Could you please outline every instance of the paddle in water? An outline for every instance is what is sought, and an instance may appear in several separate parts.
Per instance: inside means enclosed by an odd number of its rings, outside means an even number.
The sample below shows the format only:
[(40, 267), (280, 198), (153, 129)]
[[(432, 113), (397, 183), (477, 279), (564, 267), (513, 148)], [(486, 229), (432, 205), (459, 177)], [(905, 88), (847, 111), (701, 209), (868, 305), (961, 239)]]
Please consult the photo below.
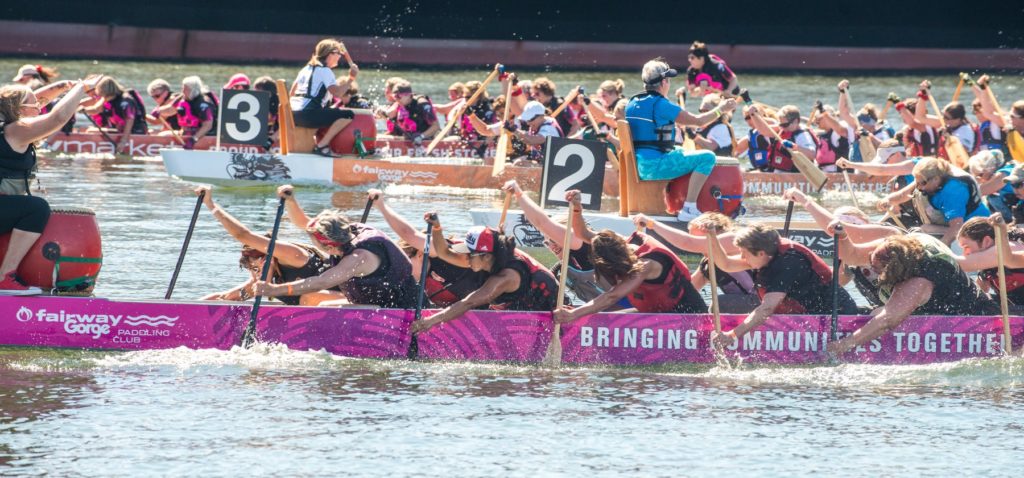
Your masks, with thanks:
[(839, 299), (839, 280), (840, 266), (839, 249), (840, 237), (844, 232), (841, 224), (837, 224), (834, 229), (833, 242), (833, 253), (832, 276), (831, 288), (832, 292), (832, 309), (830, 325), (829, 338), (830, 342), (836, 342), (838, 339), (838, 321)]
[[(564, 298), (568, 273), (569, 256), (571, 252), (571, 247), (573, 212), (575, 205), (570, 202), (569, 209), (569, 217), (566, 223), (566, 228), (562, 248), (559, 279), (559, 284), (556, 297), (556, 305), (555, 310), (561, 309), (564, 305)], [(562, 347), (560, 333), (560, 324), (553, 322), (553, 326), (552, 335), (543, 360), (542, 365), (550, 367), (556, 367), (560, 365), (562, 358)]]
[(787, 208), (782, 235), (785, 238), (789, 239), (789, 234), (791, 222), (792, 217), (795, 203), (791, 199), (788, 203)]
[[(417, 299), (413, 323), (419, 321), (422, 316), (423, 301), (425, 293), (425, 283), (428, 274), (431, 240), (433, 228), (433, 221), (437, 220), (436, 213), (430, 216), (431, 221), (428, 221), (424, 248), (422, 252), (423, 256), (420, 275), (417, 290)], [(407, 354), (407, 359), (416, 359), (418, 356), (418, 340), (416, 335), (412, 333), (410, 343)]]
[[(709, 228), (706, 234), (708, 249), (707, 253), (710, 291), (711, 299), (711, 309), (714, 332), (716, 337), (720, 335), (722, 330), (720, 316), (720, 310), (718, 298), (717, 275), (716, 266), (713, 253), (713, 241), (717, 241), (717, 233), (713, 228)], [(712, 344), (715, 355), (718, 362), (728, 366), (729, 362), (725, 355), (725, 350), (721, 346), (718, 341), (712, 339)]]
[[(274, 252), (282, 218), (284, 212), (286, 199), (283, 196), (279, 201), (274, 224), (266, 253), (264, 264), (262, 269), (260, 281), (266, 283), (270, 271)], [(255, 296), (250, 318), (242, 338), (242, 346), (246, 348), (250, 348), (254, 341), (255, 332), (259, 308), (262, 300), (262, 294), (256, 294)]]
[(205, 190), (199, 193), (186, 235), (174, 271), (164, 298), (169, 301), (172, 294), (184, 260), (197, 220), (202, 204), (206, 194)]

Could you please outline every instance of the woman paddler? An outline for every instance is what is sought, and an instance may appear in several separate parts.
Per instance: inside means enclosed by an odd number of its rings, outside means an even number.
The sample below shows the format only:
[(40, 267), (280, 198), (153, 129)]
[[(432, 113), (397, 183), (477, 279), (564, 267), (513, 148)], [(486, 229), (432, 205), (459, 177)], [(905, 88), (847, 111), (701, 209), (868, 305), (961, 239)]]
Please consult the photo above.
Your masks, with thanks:
[(170, 127), (170, 131), (161, 131), (160, 135), (171, 135), (173, 132), (181, 129), (178, 120), (177, 103), (182, 96), (178, 93), (172, 92), (170, 83), (163, 79), (158, 78), (149, 83), (147, 87), (147, 92), (157, 105), (145, 118), (148, 123), (155, 126), (163, 127), (165, 122)]
[(913, 167), (914, 184), (891, 194), (885, 200), (889, 206), (895, 206), (914, 199), (919, 216), (927, 223), (921, 228), (925, 233), (942, 234), (942, 242), (948, 245), (955, 239), (961, 225), (967, 220), (973, 217), (988, 217), (990, 213), (980, 194), (977, 181), (965, 172), (953, 167), (948, 161), (933, 157), (925, 157)]
[(711, 92), (719, 92), (728, 97), (738, 95), (740, 91), (737, 77), (722, 59), (716, 55), (710, 53), (705, 43), (698, 41), (694, 41), (689, 50), (687, 57), (689, 65), (687, 72), (688, 85), (692, 94), (699, 96)]
[[(255, 284), (255, 292), (269, 297), (301, 295), (337, 287), (347, 299), (347, 303), (355, 305), (372, 305), (383, 308), (411, 308), (415, 306), (417, 287), (411, 273), (412, 266), (408, 258), (396, 244), (382, 232), (364, 224), (353, 222), (336, 210), (325, 210), (304, 224), (304, 229), (311, 237), (317, 247), (328, 255), (328, 269), (317, 276), (280, 284), (272, 284), (260, 281)], [(306, 221), (307, 217), (295, 201), (291, 186), (283, 186), (278, 189), (278, 195), (289, 203), (289, 215), (294, 224)], [(328, 302), (320, 305), (336, 305)]]
[(847, 264), (855, 266), (870, 266), (879, 276), (879, 296), (884, 305), (873, 312), (871, 320), (847, 338), (828, 344), (828, 351), (835, 356), (876, 339), (895, 328), (912, 314), (965, 316), (998, 314), (998, 306), (982, 294), (960, 266), (949, 248), (936, 238), (922, 233), (912, 233), (906, 236), (896, 235), (862, 244), (855, 244), (847, 233), (843, 232), (837, 235), (841, 257)]
[(148, 133), (147, 124), (145, 120), (145, 108), (141, 96), (133, 89), (127, 89), (111, 77), (104, 77), (96, 83), (95, 90), (100, 100), (93, 106), (86, 108), (86, 114), (98, 114), (107, 120), (109, 126), (120, 136), (115, 147), (116, 152), (129, 153), (132, 134), (144, 135)]
[[(269, 236), (254, 233), (213, 201), (211, 187), (203, 186), (195, 189), (196, 194), (204, 194), (203, 203), (231, 236), (243, 245), (239, 262), (240, 266), (251, 273), (250, 279), (243, 284), (226, 291), (206, 295), (202, 300), (245, 300), (251, 297), (251, 287), (260, 277), (269, 243)], [(320, 275), (327, 267), (326, 257), (312, 246), (277, 240), (269, 275), (271, 283), (283, 283)], [(316, 305), (325, 300), (335, 300), (343, 298), (339, 293), (323, 292), (318, 291), (299, 295), (290, 295), (278, 297), (281, 302), (290, 305)]]
[[(665, 242), (682, 250), (701, 255), (707, 255), (706, 231), (715, 230), (719, 243), (729, 254), (739, 254), (739, 249), (733, 242), (735, 227), (732, 220), (716, 211), (702, 214), (687, 224), (688, 232), (666, 225), (643, 214), (634, 215), (634, 223), (639, 228), (646, 228), (662, 237)], [(760, 299), (754, 286), (754, 279), (752, 271), (746, 270), (729, 273), (716, 267), (716, 277), (719, 293), (719, 302), (721, 313), (748, 313), (760, 304)], [(710, 280), (709, 262), (705, 256), (691, 275), (690, 280), (695, 290), (700, 291)]]
[[(294, 117), (295, 125), (299, 127), (316, 129), (327, 128), (326, 132), (320, 136), (312, 152), (324, 156), (332, 157), (333, 154), (329, 146), (334, 137), (348, 126), (354, 118), (354, 113), (349, 109), (328, 108), (333, 97), (341, 97), (348, 91), (351, 81), (356, 79), (359, 69), (351, 60), (343, 44), (335, 39), (324, 39), (318, 43), (308, 63), (298, 74), (290, 89), (290, 102)], [(332, 69), (337, 67), (342, 56), (349, 64), (349, 72), (347, 77), (335, 78)]]
[[(53, 81), (61, 75), (56, 69), (38, 65), (25, 64), (19, 69), (18, 73), (11, 81), (25, 85), (32, 89), (38, 100), (42, 105), (40, 113), (44, 114), (52, 110), (59, 95), (66, 93), (73, 86), (73, 82), (65, 80), (58, 82)], [(68, 135), (74, 131), (75, 117), (73, 116), (60, 130)]]
[[(455, 319), (472, 309), (487, 305), (493, 310), (538, 311), (552, 311), (555, 307), (558, 282), (550, 271), (529, 255), (516, 249), (514, 238), (508, 237), (496, 230), (481, 226), (469, 229), (463, 242), (449, 247), (437, 247), (438, 256), (447, 262), (488, 274), (487, 278), (480, 288), (431, 316), (412, 323), (412, 333), (421, 333), (435, 326)], [(446, 244), (440, 223), (435, 213), (426, 213), (425, 220), (433, 223), (432, 244)]]
[(41, 104), (29, 88), (22, 85), (0, 86), (0, 234), (11, 234), (7, 250), (0, 265), (0, 295), (29, 295), (42, 293), (38, 287), (28, 287), (18, 280), (16, 270), (25, 256), (41, 235), (50, 217), (50, 207), (45, 199), (30, 194), (29, 182), (34, 175), (37, 164), (34, 143), (47, 137), (60, 129), (75, 113), (84, 94), (84, 85), (78, 80), (49, 113), (40, 114)]
[(178, 122), (182, 129), (185, 142), (184, 149), (192, 149), (199, 140), (208, 135), (216, 135), (216, 127), (218, 119), (218, 101), (215, 95), (208, 91), (199, 76), (189, 76), (182, 79), (182, 96), (175, 104)]
[(611, 288), (579, 307), (572, 309), (563, 308), (556, 311), (554, 317), (557, 322), (566, 323), (607, 309), (627, 297), (634, 308), (641, 313), (707, 313), (707, 306), (691, 283), (689, 269), (671, 250), (652, 237), (640, 232), (634, 232), (627, 240), (609, 229), (596, 233), (588, 227), (583, 219), (579, 190), (571, 190), (566, 195), (566, 200), (570, 203), (571, 217), (574, 235), (592, 247), (591, 256), (597, 275), (611, 284)]
[[(831, 313), (833, 300), (831, 286), (832, 272), (827, 263), (812, 251), (801, 244), (782, 238), (773, 227), (761, 223), (756, 223), (737, 232), (733, 241), (741, 253), (737, 256), (727, 254), (718, 242), (712, 240), (711, 247), (717, 267), (729, 273), (752, 268), (755, 272), (755, 285), (761, 298), (761, 304), (737, 327), (716, 336), (714, 340), (724, 347), (732, 346), (740, 337), (763, 324), (774, 314), (800, 314), (821, 315)], [(839, 288), (839, 314), (857, 314), (857, 306), (845, 289)]]
[[(448, 262), (441, 258), (437, 252), (437, 246), (432, 244), (424, 290), (427, 300), (439, 307), (447, 307), (481, 287), (487, 277), (486, 273)], [(368, 192), (368, 198), (374, 198), (373, 205), (382, 215), (389, 226), (399, 237), (398, 245), (406, 254), (412, 265), (412, 277), (416, 280), (420, 279), (423, 260), (423, 251), (426, 241), (426, 234), (413, 226), (389, 206), (385, 200), (383, 191), (371, 188)], [(458, 239), (446, 239), (447, 247), (460, 243)]]

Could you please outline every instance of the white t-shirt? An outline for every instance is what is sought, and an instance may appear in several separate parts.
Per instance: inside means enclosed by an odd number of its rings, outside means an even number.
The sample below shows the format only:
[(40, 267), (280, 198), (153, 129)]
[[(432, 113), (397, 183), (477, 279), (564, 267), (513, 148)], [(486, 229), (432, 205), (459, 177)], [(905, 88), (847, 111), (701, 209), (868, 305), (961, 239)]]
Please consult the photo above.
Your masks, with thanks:
[(816, 152), (817, 148), (817, 144), (813, 138), (813, 133), (807, 130), (802, 130), (802, 133), (798, 135), (792, 140), (797, 146), (811, 150)]
[(953, 135), (959, 139), (961, 143), (968, 152), (973, 150), (975, 143), (975, 136), (973, 130), (970, 125), (965, 124), (953, 131)]
[(707, 134), (707, 139), (713, 141), (717, 146), (715, 149), (727, 147), (732, 147), (732, 140), (727, 126), (721, 123), (720, 123), (713, 126)]
[[(311, 99), (302, 95), (316, 96), (316, 94), (329, 86), (336, 84), (336, 80), (330, 68), (318, 66), (314, 67), (306, 65), (298, 74), (294, 83), (296, 85), (295, 95), (290, 98), (290, 103), (291, 107), (295, 112), (306, 108)], [(321, 106), (328, 105), (333, 96), (327, 91), (324, 95)], [(310, 89), (310, 74), (313, 74), (312, 85)]]
[[(842, 137), (833, 130), (830, 136), (830, 142), (833, 147), (838, 147)], [(846, 127), (847, 131), (846, 138), (849, 144), (853, 144), (855, 136), (854, 135), (854, 131), (852, 127)]]
[(544, 121), (535, 134), (540, 136), (547, 137), (560, 137), (561, 135), (558, 129), (554, 124), (555, 120), (549, 118)]

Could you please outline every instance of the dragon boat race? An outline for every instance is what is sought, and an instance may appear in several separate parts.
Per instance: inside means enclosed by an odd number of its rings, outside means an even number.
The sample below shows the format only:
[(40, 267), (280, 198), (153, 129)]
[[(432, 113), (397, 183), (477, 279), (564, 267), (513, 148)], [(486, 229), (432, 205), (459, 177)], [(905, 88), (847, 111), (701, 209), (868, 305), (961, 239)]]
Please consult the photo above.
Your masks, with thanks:
[(353, 5), (206, 2), (142, 5), (100, 0), (89, 5), (61, 0), (0, 8), (0, 471), (1, 476), (724, 476), (1015, 476), (1024, 443), (1024, 144), (1024, 9), (1015, 4), (841, 5), (797, 2), (778, 8), (747, 0), (722, 5), (416, 1)]

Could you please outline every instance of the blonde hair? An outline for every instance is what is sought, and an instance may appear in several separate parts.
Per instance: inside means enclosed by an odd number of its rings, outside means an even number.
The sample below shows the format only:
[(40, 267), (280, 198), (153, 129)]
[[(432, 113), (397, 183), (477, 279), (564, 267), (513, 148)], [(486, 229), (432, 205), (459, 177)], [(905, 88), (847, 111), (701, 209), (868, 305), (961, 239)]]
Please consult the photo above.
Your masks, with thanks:
[(314, 218), (306, 229), (306, 233), (318, 233), (335, 242), (341, 245), (349, 244), (354, 238), (354, 224), (350, 221), (348, 217), (336, 210), (329, 209), (321, 212)]
[(687, 225), (691, 228), (697, 228), (705, 230), (713, 229), (717, 233), (725, 232), (734, 229), (734, 223), (730, 218), (718, 212), (705, 212), (694, 219)]
[(147, 91), (150, 96), (156, 96), (157, 93), (164, 91), (170, 92), (171, 86), (166, 80), (162, 79), (154, 79), (147, 87)]
[(183, 91), (186, 86), (189, 90), (189, 94), (186, 100), (192, 100), (198, 97), (207, 91), (205, 86), (199, 76), (193, 76), (195, 75), (183, 78), (182, 83)]
[(616, 94), (617, 96), (621, 96), (624, 90), (625, 85), (623, 79), (617, 79), (615, 80), (606, 80), (601, 83), (598, 89), (603, 92)]
[(21, 117), (20, 109), (28, 96), (32, 91), (25, 85), (14, 84), (0, 87), (0, 122), (7, 124), (17, 122)]
[(113, 78), (108, 76), (103, 78), (97, 83), (95, 88), (97, 93), (104, 98), (118, 98), (123, 95), (125, 88)]
[(448, 91), (457, 91), (460, 97), (464, 95), (466, 91), (467, 85), (461, 82), (455, 82), (448, 87)]
[(344, 51), (344, 47), (340, 41), (328, 38), (322, 40), (317, 44), (311, 57), (307, 65), (312, 66), (317, 66), (326, 65), (326, 58), (333, 50)]
[(984, 150), (970, 157), (968, 163), (969, 172), (976, 175), (981, 174), (991, 174), (998, 170), (1005, 162), (1005, 160), (1002, 152), (998, 150)]
[[(483, 84), (479, 81), (474, 80), (469, 82), (465, 83), (463, 93), (464, 98), (468, 99), (478, 91)], [(486, 88), (481, 95), (481, 98), (485, 99), (489, 98)]]
[(947, 161), (940, 158), (930, 157), (925, 157), (915, 165), (912, 172), (915, 177), (919, 176), (929, 180), (936, 177), (948, 177), (952, 175), (951, 165)]

